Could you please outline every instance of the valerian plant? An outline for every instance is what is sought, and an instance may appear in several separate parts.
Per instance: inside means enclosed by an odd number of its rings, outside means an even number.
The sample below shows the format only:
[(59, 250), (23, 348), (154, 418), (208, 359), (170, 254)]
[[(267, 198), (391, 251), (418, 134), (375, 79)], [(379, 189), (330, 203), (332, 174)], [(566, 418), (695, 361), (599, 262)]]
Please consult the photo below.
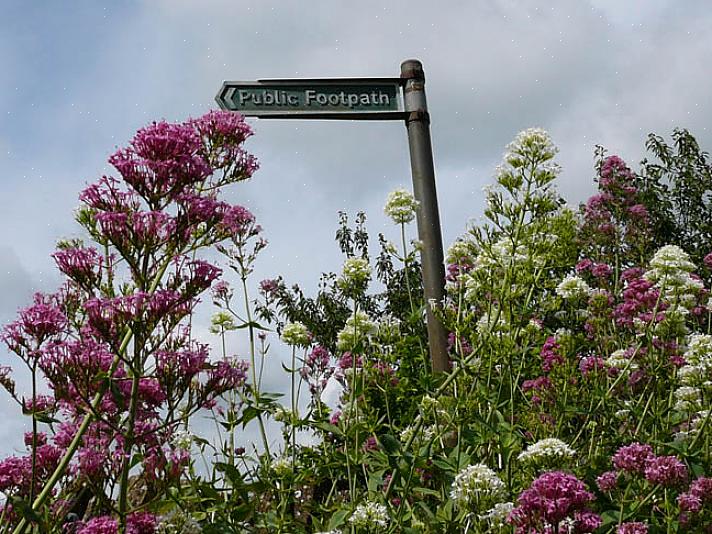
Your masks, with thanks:
[(120, 178), (105, 176), (81, 192), (77, 219), (95, 244), (89, 245), (79, 240), (61, 242), (53, 257), (66, 282), (56, 294), (37, 294), (31, 306), (19, 312), (19, 318), (4, 329), (3, 341), (31, 371), (32, 387), (29, 396), (16, 390), (8, 370), (3, 369), (3, 385), (32, 421), (32, 431), (25, 438), (29, 453), (0, 461), (0, 490), (5, 494), (0, 523), (3, 532), (155, 532), (159, 505), (171, 491), (180, 491), (181, 480), (191, 463), (191, 440), (183, 435), (191, 417), (199, 411), (213, 408), (224, 393), (243, 390), (248, 364), (234, 357), (210, 358), (208, 347), (192, 339), (190, 318), (200, 297), (221, 275), (221, 269), (198, 257), (202, 250), (227, 242), (240, 243), (251, 236), (253, 216), (243, 207), (227, 204), (218, 197), (225, 186), (250, 178), (258, 164), (242, 147), (252, 131), (239, 115), (214, 112), (182, 124), (154, 123), (139, 131), (129, 145), (109, 157)]
[[(661, 160), (636, 175), (622, 159), (597, 149), (595, 169), (599, 192), (574, 211), (555, 190), (557, 147), (543, 129), (524, 130), (510, 145), (486, 195), (485, 223), (472, 227), (447, 250), (447, 295), (438, 316), (449, 332), (450, 371), (433, 377), (429, 364), (417, 244), (406, 239), (419, 204), (405, 189), (390, 194), (384, 210), (394, 223), (397, 245), (379, 235), (380, 253), (372, 263), (363, 213), (352, 228), (342, 213), (336, 239), (345, 257), (341, 271), (325, 274), (315, 298), (279, 277), (262, 281), (256, 298), (250, 297), (248, 280), (265, 242), (252, 213), (217, 200), (221, 187), (251, 175), (256, 164), (240, 147), (250, 132), (238, 116), (213, 114), (182, 125), (154, 125), (139, 133), (130, 147), (111, 158), (129, 189), (108, 178), (84, 192), (79, 218), (100, 248), (90, 249), (77, 242), (64, 242), (54, 256), (69, 282), (57, 295), (40, 295), (5, 332), (5, 341), (32, 372), (31, 396), (18, 391), (7, 369), (0, 369), (0, 381), (32, 419), (27, 455), (0, 462), (0, 488), (6, 496), (3, 520), (19, 533), (27, 524), (38, 530), (87, 534), (123, 532), (444, 533), (600, 533), (709, 532), (712, 527), (712, 385), (712, 341), (709, 284), (712, 260), (702, 218), (711, 191), (704, 179), (708, 161), (689, 134), (677, 132), (677, 154), (652, 137), (649, 146)], [(222, 350), (215, 358), (191, 338), (190, 323), (196, 300), (210, 285), (217, 310), (210, 327)], [(271, 345), (273, 329), (286, 347), (282, 367), (288, 378), (287, 392), (263, 391), (263, 374), (279, 371)], [(215, 245), (235, 279), (231, 285), (196, 253)], [(215, 436), (195, 437), (189, 420), (200, 410), (209, 409), (216, 424)], [(249, 364), (230, 357), (230, 345), (240, 333), (246, 334)], [(260, 443), (248, 443), (244, 430), (249, 424), (259, 429)], [(681, 190), (694, 190), (685, 203)]]

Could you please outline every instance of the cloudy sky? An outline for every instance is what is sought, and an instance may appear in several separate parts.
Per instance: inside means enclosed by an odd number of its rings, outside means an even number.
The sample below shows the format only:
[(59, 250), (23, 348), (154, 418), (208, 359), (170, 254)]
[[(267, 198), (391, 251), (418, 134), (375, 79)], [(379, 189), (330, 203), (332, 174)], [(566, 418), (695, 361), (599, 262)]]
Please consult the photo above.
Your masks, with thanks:
[[(421, 58), (426, 72), (440, 207), (445, 244), (449, 243), (482, 215), (482, 187), (489, 183), (506, 144), (521, 130), (536, 125), (547, 129), (560, 148), (560, 190), (573, 206), (592, 193), (593, 146), (602, 144), (637, 167), (649, 131), (669, 137), (674, 127), (688, 127), (705, 149), (712, 148), (709, 52), (712, 48), (712, 15), (705, 0), (466, 0), (435, 2), (420, 0), (373, 2), (230, 0), (36, 1), (0, 0), (0, 320), (6, 324), (37, 290), (52, 291), (59, 282), (49, 255), (58, 238), (81, 235), (72, 215), (80, 189), (110, 170), (106, 157), (129, 140), (135, 130), (155, 119), (182, 120), (216, 107), (214, 97), (223, 80), (294, 77), (350, 77), (397, 76), (402, 59)], [(250, 183), (234, 187), (229, 200), (247, 205), (261, 221), (270, 244), (260, 260), (256, 279), (278, 275), (313, 289), (321, 271), (339, 270), (341, 259), (333, 239), (338, 211), (366, 211), (373, 237), (380, 231), (395, 238), (397, 233), (382, 214), (383, 201), (391, 189), (411, 186), (405, 129), (399, 122), (254, 121), (255, 135), (248, 146), (261, 160), (261, 169)], [(20, 447), (24, 422), (1, 391), (0, 406), (8, 412), (0, 421), (0, 457)], [(12, 364), (12, 358), (0, 350), (0, 364)], [(236, 338), (233, 350), (240, 352), (242, 343)]]

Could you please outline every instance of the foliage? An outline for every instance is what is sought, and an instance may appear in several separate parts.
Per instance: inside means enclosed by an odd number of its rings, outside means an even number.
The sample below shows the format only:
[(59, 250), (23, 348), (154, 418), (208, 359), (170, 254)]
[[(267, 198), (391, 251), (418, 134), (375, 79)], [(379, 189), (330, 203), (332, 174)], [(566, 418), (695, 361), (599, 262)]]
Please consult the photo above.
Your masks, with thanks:
[[(241, 147), (250, 131), (236, 114), (216, 113), (181, 125), (153, 124), (111, 159), (127, 186), (107, 177), (84, 192), (78, 217), (100, 249), (66, 241), (54, 256), (68, 282), (57, 295), (41, 295), (5, 329), (4, 340), (32, 372), (32, 395), (25, 399), (6, 368), (0, 369), (0, 382), (32, 420), (34, 430), (25, 437), (29, 454), (0, 461), (0, 489), (6, 497), (0, 531), (151, 534), (162, 532), (358, 532), (449, 533), (708, 532), (712, 525), (712, 409), (712, 309), (709, 292), (712, 257), (704, 212), (710, 200), (707, 159), (687, 132), (676, 131), (677, 155), (654, 136), (648, 144), (662, 163), (646, 163), (639, 177), (619, 158), (597, 150), (598, 193), (575, 213), (555, 191), (557, 149), (544, 130), (525, 130), (510, 144), (487, 196), (486, 223), (471, 228), (448, 249), (447, 295), (439, 317), (450, 334), (451, 371), (433, 376), (428, 357), (417, 243), (407, 242), (407, 227), (419, 205), (405, 190), (390, 195), (385, 210), (400, 230), (399, 247), (379, 235), (380, 251), (372, 266), (365, 215), (358, 214), (353, 228), (343, 213), (335, 239), (345, 257), (341, 273), (324, 273), (314, 298), (279, 278), (261, 281), (258, 298), (250, 299), (248, 281), (265, 242), (251, 212), (217, 200), (222, 187), (250, 176), (257, 166)], [(215, 356), (191, 338), (190, 322), (199, 295), (211, 287), (215, 311), (210, 328), (223, 352)], [(289, 380), (288, 392), (265, 392), (262, 376), (278, 367), (270, 350), (275, 330), (289, 353), (282, 367)], [(195, 256), (209, 245), (218, 248), (235, 283), (219, 280), (222, 271)], [(247, 337), (247, 363), (228, 356), (228, 348), (238, 334)], [(215, 433), (196, 436), (195, 416), (206, 409), (215, 423)], [(247, 443), (245, 428), (259, 429), (261, 443)], [(268, 421), (279, 427), (279, 435), (268, 432)], [(40, 395), (45, 380), (51, 395)]]

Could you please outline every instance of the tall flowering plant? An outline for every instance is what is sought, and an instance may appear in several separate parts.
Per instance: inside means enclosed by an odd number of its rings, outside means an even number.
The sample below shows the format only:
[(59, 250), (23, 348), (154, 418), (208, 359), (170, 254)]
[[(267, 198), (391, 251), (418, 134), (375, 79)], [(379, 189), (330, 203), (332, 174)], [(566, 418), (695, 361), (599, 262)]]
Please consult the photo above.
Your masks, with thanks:
[(128, 146), (109, 157), (118, 177), (104, 176), (81, 192), (77, 219), (92, 241), (61, 241), (53, 257), (65, 281), (56, 294), (36, 294), (32, 305), (20, 311), (18, 319), (5, 327), (1, 338), (31, 373), (31, 392), (20, 391), (7, 368), (0, 370), (0, 382), (32, 422), (32, 431), (26, 436), (27, 454), (0, 460), (0, 490), (6, 497), (0, 513), (0, 531), (19, 534), (31, 527), (48, 533), (54, 525), (74, 533), (113, 532), (150, 533), (156, 529), (156, 518), (147, 511), (173, 487), (177, 487), (191, 460), (191, 439), (185, 432), (192, 414), (212, 407), (223, 393), (244, 387), (248, 365), (235, 357), (211, 358), (208, 347), (192, 339), (190, 317), (201, 295), (222, 276), (221, 269), (198, 256), (203, 250), (230, 242), (239, 246), (260, 232), (248, 210), (219, 199), (223, 187), (252, 177), (258, 162), (242, 146), (252, 131), (238, 114), (213, 112), (177, 125), (158, 121), (138, 131)]

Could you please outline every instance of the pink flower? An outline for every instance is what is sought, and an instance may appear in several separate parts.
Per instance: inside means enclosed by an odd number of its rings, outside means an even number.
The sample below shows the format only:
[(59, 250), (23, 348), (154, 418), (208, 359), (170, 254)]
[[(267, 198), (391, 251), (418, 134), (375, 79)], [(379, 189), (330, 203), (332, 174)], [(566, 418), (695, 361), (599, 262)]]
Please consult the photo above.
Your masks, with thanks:
[(618, 473), (615, 471), (608, 471), (597, 477), (596, 482), (599, 489), (603, 492), (609, 492), (613, 490), (617, 485), (618, 477)]
[(631, 473), (643, 474), (646, 468), (648, 459), (654, 457), (653, 449), (650, 445), (637, 443), (632, 444), (619, 448), (612, 458), (613, 465), (618, 469)]
[(627, 522), (622, 524), (616, 529), (616, 534), (648, 534), (648, 528), (647, 524), (640, 522)]
[(604, 263), (596, 263), (591, 269), (592, 275), (598, 278), (605, 278), (609, 277), (612, 273), (612, 268), (608, 265)]
[(202, 181), (211, 174), (212, 170), (205, 158), (200, 153), (202, 143), (194, 128), (187, 124), (172, 124), (162, 121), (148, 126), (138, 131), (127, 148), (121, 149), (109, 158), (109, 162), (116, 168), (127, 183), (152, 206), (161, 207), (175, 198), (190, 186)]
[(582, 375), (585, 377), (592, 373), (605, 370), (605, 359), (595, 356), (587, 356), (582, 359), (579, 364), (579, 369)]
[(545, 342), (541, 350), (540, 355), (543, 361), (542, 368), (545, 372), (550, 372), (555, 365), (559, 365), (564, 363), (564, 359), (561, 354), (558, 353), (560, 346), (557, 342), (555, 337), (549, 336)]
[(545, 532), (548, 525), (558, 525), (562, 520), (573, 519), (573, 533), (586, 533), (591, 532), (600, 526), (602, 518), (585, 507), (595, 499), (594, 495), (586, 490), (584, 484), (573, 475), (562, 472), (549, 472), (543, 474), (533, 482), (530, 488), (521, 493), (517, 501), (517, 505), (510, 514), (509, 521), (517, 527), (515, 532), (522, 534), (533, 532)]
[(688, 477), (688, 472), (686, 466), (674, 456), (658, 456), (656, 457), (651, 457), (647, 459), (644, 471), (645, 477), (648, 482), (665, 486), (675, 486), (684, 483)]
[(59, 250), (52, 255), (60, 271), (73, 280), (83, 286), (87, 283), (92, 284), (96, 282), (101, 276), (103, 257), (93, 248), (80, 248), (79, 247)]
[(334, 412), (333, 412), (330, 417), (329, 419), (329, 423), (333, 425), (338, 425), (339, 422), (342, 414), (342, 412), (338, 410)]
[[(700, 477), (691, 484), (689, 490), (685, 493), (680, 494), (677, 501), (680, 508), (681, 512), (685, 513), (698, 514), (702, 512), (703, 508), (712, 509), (712, 478), (706, 477)], [(688, 522), (691, 518), (687, 515)]]
[(118, 534), (118, 521), (115, 519), (107, 516), (93, 518), (77, 531), (77, 534)]

